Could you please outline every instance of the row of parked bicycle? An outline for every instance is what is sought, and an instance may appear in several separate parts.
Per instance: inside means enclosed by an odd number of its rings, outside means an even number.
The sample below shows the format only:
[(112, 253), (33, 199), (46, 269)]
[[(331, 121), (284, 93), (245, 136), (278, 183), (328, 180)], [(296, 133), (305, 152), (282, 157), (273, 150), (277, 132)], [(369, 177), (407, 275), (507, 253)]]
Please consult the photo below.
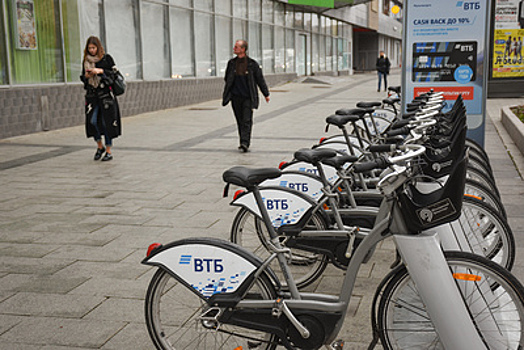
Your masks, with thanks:
[[(482, 147), (467, 138), (466, 111), (462, 98), (458, 98), (448, 112), (443, 112), (445, 102), (441, 94), (428, 91), (406, 106), (407, 113), (400, 113), (400, 87), (389, 89), (397, 95), (379, 102), (362, 102), (352, 109), (342, 109), (325, 119), (328, 127), (338, 127), (340, 134), (321, 139), (315, 147), (297, 150), (292, 161), (280, 164), (279, 168), (259, 168), (233, 167), (223, 173), (226, 197), (231, 184), (240, 187), (230, 205), (241, 207), (233, 220), (230, 242), (208, 238), (189, 238), (162, 245), (152, 244), (143, 263), (158, 267), (147, 292), (145, 308), (147, 327), (157, 349), (318, 349), (323, 346), (329, 349), (343, 349), (344, 341), (337, 339), (344, 322), (359, 268), (371, 258), (378, 243), (392, 237), (399, 252), (390, 272), (378, 286), (372, 305), (373, 348), (379, 341), (385, 349), (521, 349), (524, 345), (524, 288), (510, 272), (515, 258), (515, 243), (492, 173), (488, 158)], [(330, 295), (303, 291), (304, 287), (319, 279), (329, 263), (342, 270), (340, 290)]]

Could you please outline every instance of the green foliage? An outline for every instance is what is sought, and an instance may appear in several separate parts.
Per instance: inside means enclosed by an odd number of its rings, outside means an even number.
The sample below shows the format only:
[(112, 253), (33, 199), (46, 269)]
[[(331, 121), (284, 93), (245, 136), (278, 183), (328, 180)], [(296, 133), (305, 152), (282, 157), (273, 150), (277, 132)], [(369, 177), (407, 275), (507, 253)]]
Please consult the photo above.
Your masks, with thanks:
[(518, 106), (510, 108), (511, 111), (523, 122), (524, 122), (524, 105), (520, 105), (522, 106)]

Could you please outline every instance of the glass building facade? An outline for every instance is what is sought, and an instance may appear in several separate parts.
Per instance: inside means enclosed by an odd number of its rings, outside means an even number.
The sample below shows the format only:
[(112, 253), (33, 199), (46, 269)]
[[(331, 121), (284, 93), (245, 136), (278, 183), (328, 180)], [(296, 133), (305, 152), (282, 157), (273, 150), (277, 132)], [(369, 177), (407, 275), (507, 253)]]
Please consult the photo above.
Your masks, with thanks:
[(232, 49), (235, 39), (246, 39), (249, 44), (248, 54), (260, 63), (265, 74), (280, 73), (294, 73), (304, 75), (320, 72), (350, 72), (352, 65), (352, 25), (320, 14), (304, 12), (297, 7), (273, 0), (1, 0), (0, 29), (5, 34), (0, 36), (0, 87), (65, 83), (78, 83), (85, 42), (91, 34), (100, 37), (107, 52), (111, 54), (129, 81), (154, 81), (175, 79), (217, 77), (223, 76), (227, 61), (233, 56)]

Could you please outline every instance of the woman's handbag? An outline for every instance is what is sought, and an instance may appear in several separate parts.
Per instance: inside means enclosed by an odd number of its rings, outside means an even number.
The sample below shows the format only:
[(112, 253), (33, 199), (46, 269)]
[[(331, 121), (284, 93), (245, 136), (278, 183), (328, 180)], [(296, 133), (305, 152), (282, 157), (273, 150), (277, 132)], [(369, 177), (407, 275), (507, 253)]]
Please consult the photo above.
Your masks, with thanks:
[(113, 80), (112, 89), (113, 93), (115, 96), (119, 96), (125, 93), (126, 87), (126, 83), (124, 77), (117, 67), (113, 67)]

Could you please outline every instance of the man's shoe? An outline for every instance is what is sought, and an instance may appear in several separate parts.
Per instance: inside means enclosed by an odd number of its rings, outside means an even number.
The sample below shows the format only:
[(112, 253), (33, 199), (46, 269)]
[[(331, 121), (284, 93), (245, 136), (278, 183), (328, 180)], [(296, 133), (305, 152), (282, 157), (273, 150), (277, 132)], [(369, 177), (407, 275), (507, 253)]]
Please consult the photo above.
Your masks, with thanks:
[(110, 153), (106, 153), (102, 159), (101, 161), (109, 161), (113, 159), (112, 154)]
[(242, 144), (239, 146), (239, 150), (244, 153), (248, 152), (248, 146), (244, 144)]
[(100, 159), (102, 156), (102, 155), (105, 151), (105, 147), (101, 148), (98, 148), (95, 154), (94, 159), (95, 161)]

